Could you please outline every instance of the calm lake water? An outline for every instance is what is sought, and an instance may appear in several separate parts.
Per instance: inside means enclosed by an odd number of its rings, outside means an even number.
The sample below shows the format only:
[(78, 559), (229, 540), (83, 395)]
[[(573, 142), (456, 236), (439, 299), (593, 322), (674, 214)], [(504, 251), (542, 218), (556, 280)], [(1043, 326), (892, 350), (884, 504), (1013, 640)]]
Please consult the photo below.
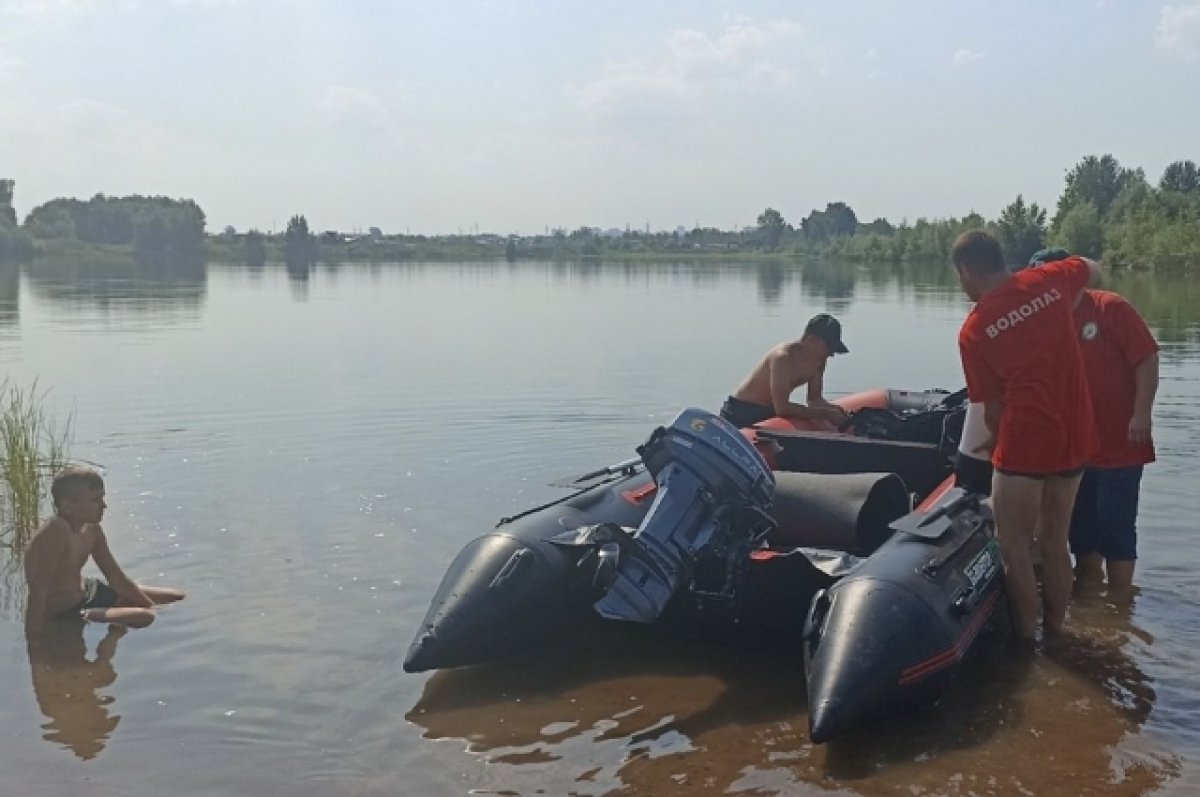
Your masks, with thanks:
[(98, 625), (63, 631), (31, 658), (19, 623), (23, 583), (9, 571), (0, 591), (0, 791), (7, 795), (564, 795), (728, 793), (766, 795), (1190, 795), (1200, 792), (1200, 493), (1194, 464), (1200, 452), (1200, 289), (1197, 282), (1134, 275), (1112, 282), (1142, 309), (1163, 343), (1162, 384), (1154, 418), (1160, 461), (1146, 471), (1141, 516), (1140, 596), (1124, 607), (1100, 592), (1078, 596), (1069, 621), (1081, 639), (1062, 655), (1014, 664), (988, 639), (941, 706), (829, 746), (810, 744), (800, 662), (796, 655), (648, 636), (577, 639), (519, 661), (465, 671), (407, 676), (399, 664), (446, 566), (462, 545), (512, 511), (558, 495), (548, 481), (623, 458), (685, 404), (715, 408), (765, 348), (798, 333), (815, 311), (839, 314), (852, 353), (831, 363), (826, 386), (833, 395), (880, 386), (917, 388), (962, 386), (954, 335), (968, 307), (945, 267), (852, 269), (784, 264), (564, 265), (500, 263), (319, 267), (309, 275), (218, 266), (194, 272), (50, 263), (0, 272), (0, 377), (48, 390), (47, 407), (58, 420), (73, 419), (75, 457), (105, 465), (110, 508), (104, 523), (117, 557), (135, 579), (187, 589), (187, 601), (164, 609), (151, 629), (120, 634)]

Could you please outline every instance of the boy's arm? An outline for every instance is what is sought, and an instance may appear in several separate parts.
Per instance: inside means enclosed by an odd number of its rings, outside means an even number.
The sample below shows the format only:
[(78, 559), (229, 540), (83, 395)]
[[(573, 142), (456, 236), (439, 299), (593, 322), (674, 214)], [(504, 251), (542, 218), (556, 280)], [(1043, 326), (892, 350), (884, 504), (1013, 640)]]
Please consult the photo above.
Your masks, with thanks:
[(146, 608), (153, 607), (153, 603), (143, 592), (138, 585), (127, 576), (117, 563), (107, 543), (106, 537), (101, 527), (97, 526), (97, 537), (92, 553), (93, 559), (107, 580), (109, 585), (123, 601), (130, 605)]
[(25, 553), (25, 569), (28, 592), (25, 623), (27, 637), (37, 636), (43, 629), (46, 619), (46, 601), (56, 570), (67, 553), (69, 528), (59, 522), (53, 522), (44, 528), (35, 536)]
[[(845, 416), (840, 409), (832, 409), (827, 404), (805, 405), (790, 402), (790, 394), (797, 381), (789, 359), (783, 356), (773, 356), (769, 364), (770, 386), (773, 407), (778, 416), (805, 419), (820, 419), (835, 423), (840, 422)], [(813, 377), (817, 382), (817, 392), (819, 396), (821, 385), (820, 372)], [(812, 394), (812, 379), (809, 383), (809, 394)]]
[(826, 363), (822, 363), (821, 367), (808, 382), (807, 403), (809, 407), (823, 409), (822, 418), (838, 426), (847, 419), (848, 415), (843, 408), (827, 400), (823, 394), (823, 380)]

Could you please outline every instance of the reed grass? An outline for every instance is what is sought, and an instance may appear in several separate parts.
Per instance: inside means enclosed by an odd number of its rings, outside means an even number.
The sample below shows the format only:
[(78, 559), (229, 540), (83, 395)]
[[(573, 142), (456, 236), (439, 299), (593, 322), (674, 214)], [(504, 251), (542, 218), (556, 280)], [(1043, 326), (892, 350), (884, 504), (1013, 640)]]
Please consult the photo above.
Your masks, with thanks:
[(39, 526), (43, 511), (49, 508), (49, 485), (54, 474), (66, 464), (71, 434), (71, 415), (60, 429), (44, 410), (45, 391), (39, 392), (36, 381), (27, 388), (6, 381), (0, 382), (0, 458), (3, 498), (0, 502), (0, 542), (18, 556)]

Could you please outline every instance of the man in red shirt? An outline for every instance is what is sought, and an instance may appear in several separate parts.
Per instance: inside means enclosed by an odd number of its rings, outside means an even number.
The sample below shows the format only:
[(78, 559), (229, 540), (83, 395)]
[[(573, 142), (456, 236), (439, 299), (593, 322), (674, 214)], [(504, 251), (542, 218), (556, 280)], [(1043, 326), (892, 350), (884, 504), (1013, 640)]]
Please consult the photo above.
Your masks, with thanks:
[[(1109, 291), (1085, 290), (1074, 309), (1074, 330), (1082, 352), (1100, 446), (1084, 473), (1077, 496), (1070, 531), (1070, 547), (1075, 556), (1077, 580), (1102, 581), (1106, 570), (1109, 587), (1125, 590), (1131, 588), (1136, 559), (1136, 524), (1140, 484), (1144, 465), (1154, 461), (1155, 453), (1151, 435), (1151, 415), (1158, 384), (1158, 346), (1145, 322), (1134, 307), (1120, 295)], [(1067, 259), (1070, 253), (1062, 249), (1047, 249), (1034, 254), (1028, 265), (1039, 266)]]
[(1073, 331), (1072, 307), (1079, 293), (1098, 280), (1099, 270), (1095, 262), (1074, 257), (1036, 269), (1010, 273), (997, 240), (982, 230), (960, 234), (950, 253), (964, 293), (976, 303), (960, 330), (959, 345), (970, 400), (985, 405), (985, 421), (992, 437), (993, 507), (1016, 634), (1032, 640), (1038, 619), (1038, 593), (1031, 552), (1035, 531), (1041, 551), (1043, 627), (1050, 634), (1061, 630), (1074, 581), (1068, 537), (1072, 509), (1083, 468), (1098, 447), (1082, 359)]

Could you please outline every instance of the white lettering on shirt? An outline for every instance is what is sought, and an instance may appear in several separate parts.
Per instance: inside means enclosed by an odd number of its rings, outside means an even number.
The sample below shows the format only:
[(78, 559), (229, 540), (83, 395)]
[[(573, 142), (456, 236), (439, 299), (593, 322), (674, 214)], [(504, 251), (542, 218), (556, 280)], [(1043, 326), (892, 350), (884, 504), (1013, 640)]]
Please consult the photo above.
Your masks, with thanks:
[(1052, 288), (1040, 296), (1035, 297), (1017, 308), (1000, 317), (993, 324), (986, 326), (985, 331), (989, 338), (995, 338), (1001, 333), (1013, 327), (1054, 303), (1062, 299), (1061, 292), (1056, 288)]

